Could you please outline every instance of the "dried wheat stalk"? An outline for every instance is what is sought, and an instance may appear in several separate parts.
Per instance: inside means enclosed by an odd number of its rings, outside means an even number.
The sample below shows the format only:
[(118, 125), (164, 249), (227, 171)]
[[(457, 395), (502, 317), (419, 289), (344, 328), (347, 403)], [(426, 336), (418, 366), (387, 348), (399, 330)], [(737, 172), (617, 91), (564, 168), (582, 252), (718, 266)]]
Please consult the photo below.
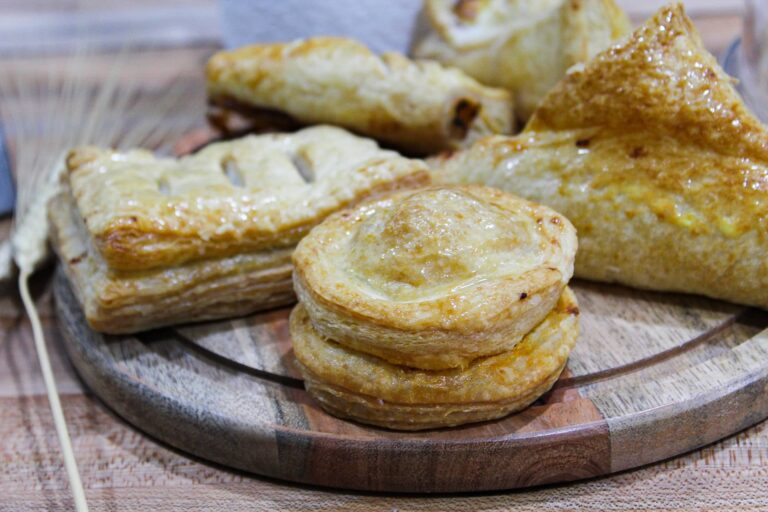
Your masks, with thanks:
[(14, 266), (18, 269), (18, 285), (24, 305), (31, 322), (37, 352), (77, 512), (87, 511), (87, 504), (45, 343), (44, 334), (35, 305), (28, 288), (28, 278), (50, 258), (46, 204), (59, 188), (64, 156), (70, 148), (83, 144), (115, 147), (120, 149), (141, 146), (167, 152), (170, 141), (199, 123), (203, 100), (201, 90), (179, 80), (149, 90), (136, 78), (139, 74), (130, 65), (131, 48), (124, 48), (114, 56), (107, 79), (95, 81), (87, 72), (95, 53), (89, 48), (79, 48), (73, 56), (62, 60), (60, 66), (49, 66), (44, 77), (12, 62), (8, 62), (0, 76), (0, 118), (12, 139), (15, 158), (14, 172), (17, 185), (17, 202), (11, 239), (0, 247), (0, 281), (13, 278)]

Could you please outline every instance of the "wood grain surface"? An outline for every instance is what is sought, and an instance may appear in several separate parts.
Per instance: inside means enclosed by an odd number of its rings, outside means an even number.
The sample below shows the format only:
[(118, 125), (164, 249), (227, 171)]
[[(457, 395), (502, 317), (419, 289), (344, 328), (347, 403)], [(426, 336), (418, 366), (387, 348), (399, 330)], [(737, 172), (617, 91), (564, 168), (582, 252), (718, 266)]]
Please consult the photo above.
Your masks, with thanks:
[(324, 413), (305, 391), (296, 369), (287, 326), (288, 308), (236, 319), (163, 329), (130, 336), (104, 336), (90, 330), (62, 271), (54, 281), (57, 319), (69, 358), (90, 389), (125, 420), (172, 446), (223, 465), (296, 482), (355, 490), (424, 493), (500, 490), (566, 482), (607, 474), (658, 461), (707, 444), (748, 427), (768, 416), (768, 313), (693, 296), (644, 292), (614, 286), (572, 282), (585, 316), (578, 343), (561, 378), (551, 392), (520, 413), (494, 421), (417, 433), (395, 432), (344, 421)]
[[(513, 492), (428, 497), (336, 492), (256, 477), (201, 462), (152, 439), (130, 427), (84, 389), (64, 355), (58, 330), (53, 320), (52, 303), (47, 283), (49, 275), (43, 275), (36, 281), (37, 295), (46, 329), (56, 375), (92, 510), (124, 510), (191, 511), (216, 510), (357, 511), (482, 510), (486, 511), (611, 510), (633, 511), (768, 510), (768, 423), (762, 423), (725, 440), (683, 456), (643, 468), (585, 482)], [(0, 302), (0, 486), (0, 510), (69, 510), (71, 502), (28, 325), (15, 297), (1, 297)]]
[[(667, 461), (611, 476), (573, 484), (549, 486), (523, 491), (424, 497), (331, 491), (255, 477), (196, 460), (133, 429), (85, 390), (66, 359), (52, 314), (49, 284), (50, 274), (41, 275), (35, 283), (59, 387), (92, 510), (155, 510), (159, 511), (246, 510), (346, 511), (475, 510), (491, 511), (618, 510), (629, 511), (768, 510), (768, 422), (758, 425), (722, 441)], [(28, 325), (16, 297), (1, 295), (0, 306), (0, 511), (35, 510), (70, 510), (72, 505)], [(711, 49), (719, 54), (739, 30), (738, 17), (725, 11), (695, 19)], [(0, 238), (6, 233), (10, 222), (0, 220)], [(728, 0), (719, 2), (727, 8)], [(199, 59), (189, 64), (199, 66)]]

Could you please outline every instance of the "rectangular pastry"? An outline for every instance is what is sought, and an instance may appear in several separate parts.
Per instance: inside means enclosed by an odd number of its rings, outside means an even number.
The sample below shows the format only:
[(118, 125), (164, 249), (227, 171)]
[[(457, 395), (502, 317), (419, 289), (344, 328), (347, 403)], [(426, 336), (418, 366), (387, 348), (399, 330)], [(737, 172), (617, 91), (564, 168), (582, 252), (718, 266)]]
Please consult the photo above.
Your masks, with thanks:
[(318, 126), (295, 133), (251, 136), (234, 141), (212, 144), (196, 154), (179, 159), (159, 158), (142, 149), (122, 153), (89, 147), (75, 149), (67, 157), (64, 190), (48, 204), (53, 243), (90, 323), (95, 330), (108, 333), (126, 333), (177, 323), (240, 315), (293, 301), (290, 257), (295, 244), (315, 225), (331, 213), (381, 192), (426, 184), (430, 178), (425, 164), (379, 148), (374, 141), (362, 139), (337, 128)]

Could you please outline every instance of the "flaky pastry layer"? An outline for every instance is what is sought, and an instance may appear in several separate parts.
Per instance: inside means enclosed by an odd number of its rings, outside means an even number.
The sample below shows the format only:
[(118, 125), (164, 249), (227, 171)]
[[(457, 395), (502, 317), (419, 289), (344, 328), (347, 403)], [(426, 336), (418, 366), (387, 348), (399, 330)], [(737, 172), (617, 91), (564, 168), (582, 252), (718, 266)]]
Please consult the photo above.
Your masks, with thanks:
[(568, 220), (552, 210), (491, 188), (471, 186), (435, 188), (397, 193), (332, 216), (312, 231), (298, 246), (293, 256), (295, 289), (317, 332), (351, 348), (400, 364), (429, 370), (466, 366), (473, 359), (509, 350), (551, 311), (572, 274), (577, 241), (575, 231)]
[(578, 336), (578, 309), (574, 294), (566, 287), (555, 308), (512, 351), (476, 360), (464, 369), (433, 371), (414, 369), (392, 364), (378, 358), (349, 349), (319, 334), (314, 328), (303, 304), (297, 305), (290, 318), (290, 329), (295, 353), (309, 392), (329, 413), (357, 421), (399, 430), (415, 430), (444, 427), (497, 418), (526, 407), (551, 388), (563, 369)]
[(404, 158), (394, 152), (380, 149), (374, 141), (357, 137), (339, 128), (320, 126), (289, 134), (269, 134), (213, 144), (195, 154), (179, 159), (159, 158), (147, 151), (136, 150), (123, 153), (90, 147), (74, 149), (67, 159), (67, 179), (90, 238), (110, 268), (120, 270), (144, 270), (182, 265), (189, 262), (292, 247), (315, 225), (331, 213), (371, 196), (388, 191), (424, 185), (430, 180), (424, 162)]
[(413, 53), (418, 58), (433, 59), (448, 65), (458, 67), (483, 83), (508, 89), (514, 94), (517, 117), (526, 121), (548, 92), (566, 73), (571, 66), (588, 60), (630, 32), (630, 25), (626, 16), (613, 0), (428, 0), (424, 3), (428, 30), (414, 46)]
[(450, 183), (478, 183), (498, 187), (552, 207), (567, 216), (580, 232), (576, 276), (654, 290), (696, 293), (768, 309), (768, 163), (768, 130), (749, 112), (713, 56), (707, 52), (681, 4), (662, 9), (622, 44), (606, 50), (582, 68), (574, 68), (543, 102), (522, 134), (514, 138), (492, 137), (480, 141), (470, 150), (434, 160), (435, 179)]
[(212, 103), (227, 108), (246, 106), (243, 112), (250, 117), (259, 116), (259, 112), (275, 121), (275, 112), (283, 114), (302, 125), (324, 123), (338, 125), (410, 153), (426, 154), (467, 144), (484, 135), (512, 132), (513, 126), (513, 110), (511, 96), (506, 91), (483, 86), (457, 69), (445, 68), (434, 62), (414, 62), (399, 54), (387, 53), (379, 57), (357, 41), (335, 37), (318, 37), (289, 43), (261, 44), (218, 53), (210, 59), (206, 70), (208, 93)]
[(292, 303), (294, 299), (291, 280), (290, 248), (234, 256), (197, 262), (174, 268), (134, 272), (114, 271), (109, 268), (89, 241), (71, 196), (67, 190), (52, 198), (49, 206), (52, 243), (60, 259), (63, 268), (83, 308), (86, 320), (94, 330), (111, 334), (130, 333), (173, 324), (235, 316)]

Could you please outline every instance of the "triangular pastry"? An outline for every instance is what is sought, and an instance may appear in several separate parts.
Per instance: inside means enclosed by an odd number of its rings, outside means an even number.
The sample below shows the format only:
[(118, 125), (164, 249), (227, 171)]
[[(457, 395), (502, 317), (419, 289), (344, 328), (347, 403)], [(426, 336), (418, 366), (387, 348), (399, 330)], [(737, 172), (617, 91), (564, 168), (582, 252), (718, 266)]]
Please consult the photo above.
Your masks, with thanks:
[(518, 119), (527, 120), (546, 93), (561, 79), (572, 65), (584, 62), (630, 32), (630, 27), (626, 16), (613, 0), (425, 0), (425, 17), (428, 29), (423, 37), (414, 45), (413, 54), (418, 58), (432, 59), (461, 69), (484, 84), (505, 88), (513, 92)]
[(53, 198), (49, 205), (53, 244), (85, 312), (86, 319), (95, 330), (110, 333), (125, 333), (178, 323), (240, 315), (293, 301), (290, 257), (297, 242), (328, 215), (361, 200), (388, 191), (425, 185), (430, 178), (425, 164), (379, 148), (373, 140), (359, 138), (338, 128), (320, 126), (289, 134), (255, 136), (209, 145), (198, 153), (180, 159), (158, 158), (148, 151), (136, 150), (123, 153), (90, 147), (74, 149), (68, 157), (64, 191)]
[[(327, 123), (342, 127), (411, 154), (432, 154), (445, 149), (464, 147), (484, 135), (510, 133), (514, 127), (513, 104), (508, 91), (484, 86), (458, 69), (446, 68), (437, 63), (413, 61), (397, 53), (374, 54), (365, 46), (353, 40), (335, 37), (316, 37), (289, 43), (260, 44), (217, 53), (209, 60), (206, 70), (209, 100), (215, 106), (240, 113), (256, 124), (291, 126)], [(227, 116), (223, 117), (223, 127), (227, 129)]]
[(522, 134), (514, 138), (488, 137), (468, 150), (433, 161), (444, 170), (435, 175), (448, 182), (481, 183), (501, 188), (550, 206), (568, 217), (580, 233), (575, 275), (579, 277), (657, 290), (695, 293), (768, 308), (768, 130), (746, 109), (728, 77), (705, 48), (681, 5), (677, 4), (661, 10), (622, 44), (604, 51), (588, 64), (574, 69), (549, 93)]

